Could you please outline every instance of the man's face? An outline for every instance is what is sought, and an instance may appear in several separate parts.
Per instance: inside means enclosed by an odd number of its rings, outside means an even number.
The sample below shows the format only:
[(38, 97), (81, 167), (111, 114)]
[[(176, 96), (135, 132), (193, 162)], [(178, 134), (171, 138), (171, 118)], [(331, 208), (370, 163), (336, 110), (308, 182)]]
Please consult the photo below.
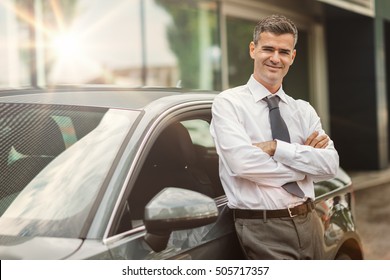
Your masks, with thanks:
[(275, 93), (280, 87), (284, 77), (287, 73), (291, 64), (293, 63), (296, 53), (294, 46), (294, 38), (292, 34), (286, 34), (278, 35), (268, 32), (264, 32), (260, 34), (260, 38), (256, 46), (252, 41), (249, 46), (250, 54), (254, 62), (254, 78), (266, 87), (270, 92)]

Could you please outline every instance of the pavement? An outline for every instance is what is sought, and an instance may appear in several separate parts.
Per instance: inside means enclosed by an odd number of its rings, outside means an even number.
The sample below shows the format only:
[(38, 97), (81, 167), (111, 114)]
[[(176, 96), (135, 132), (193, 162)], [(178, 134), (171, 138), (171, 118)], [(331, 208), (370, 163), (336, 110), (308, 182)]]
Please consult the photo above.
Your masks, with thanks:
[(351, 171), (347, 172), (351, 178), (353, 185), (354, 190), (358, 190), (367, 188), (375, 186), (383, 185), (389, 183), (390, 183), (390, 168), (386, 168), (388, 169), (369, 171)]

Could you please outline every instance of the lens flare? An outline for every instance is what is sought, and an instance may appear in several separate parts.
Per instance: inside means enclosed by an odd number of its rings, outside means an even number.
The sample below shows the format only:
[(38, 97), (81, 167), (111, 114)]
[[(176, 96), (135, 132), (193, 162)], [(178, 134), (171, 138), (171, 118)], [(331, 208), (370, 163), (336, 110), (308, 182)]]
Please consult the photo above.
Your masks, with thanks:
[(52, 50), (57, 57), (57, 58), (62, 59), (71, 59), (80, 56), (83, 52), (83, 47), (80, 40), (74, 35), (70, 33), (63, 33), (56, 36), (52, 39), (51, 46)]

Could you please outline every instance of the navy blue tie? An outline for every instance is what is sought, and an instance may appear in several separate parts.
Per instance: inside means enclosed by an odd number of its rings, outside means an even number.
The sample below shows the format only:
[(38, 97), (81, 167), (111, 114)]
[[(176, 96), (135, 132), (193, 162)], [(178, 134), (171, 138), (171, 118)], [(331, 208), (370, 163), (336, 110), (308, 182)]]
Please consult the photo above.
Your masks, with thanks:
[[(290, 143), (290, 137), (288, 129), (280, 113), (279, 106), (280, 96), (273, 96), (269, 98), (264, 98), (268, 105), (270, 121), (272, 135), (273, 139), (276, 139)], [(303, 198), (305, 195), (301, 189), (296, 182), (290, 182), (282, 186), (286, 191), (296, 196)]]

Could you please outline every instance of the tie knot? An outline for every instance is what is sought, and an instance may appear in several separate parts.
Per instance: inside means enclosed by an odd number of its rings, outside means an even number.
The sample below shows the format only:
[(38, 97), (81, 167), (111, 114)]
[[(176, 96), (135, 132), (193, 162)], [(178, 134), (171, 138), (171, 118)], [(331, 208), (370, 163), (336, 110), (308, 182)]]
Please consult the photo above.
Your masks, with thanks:
[(280, 107), (278, 106), (280, 99), (280, 97), (276, 95), (268, 98), (264, 98), (267, 103), (270, 110)]

